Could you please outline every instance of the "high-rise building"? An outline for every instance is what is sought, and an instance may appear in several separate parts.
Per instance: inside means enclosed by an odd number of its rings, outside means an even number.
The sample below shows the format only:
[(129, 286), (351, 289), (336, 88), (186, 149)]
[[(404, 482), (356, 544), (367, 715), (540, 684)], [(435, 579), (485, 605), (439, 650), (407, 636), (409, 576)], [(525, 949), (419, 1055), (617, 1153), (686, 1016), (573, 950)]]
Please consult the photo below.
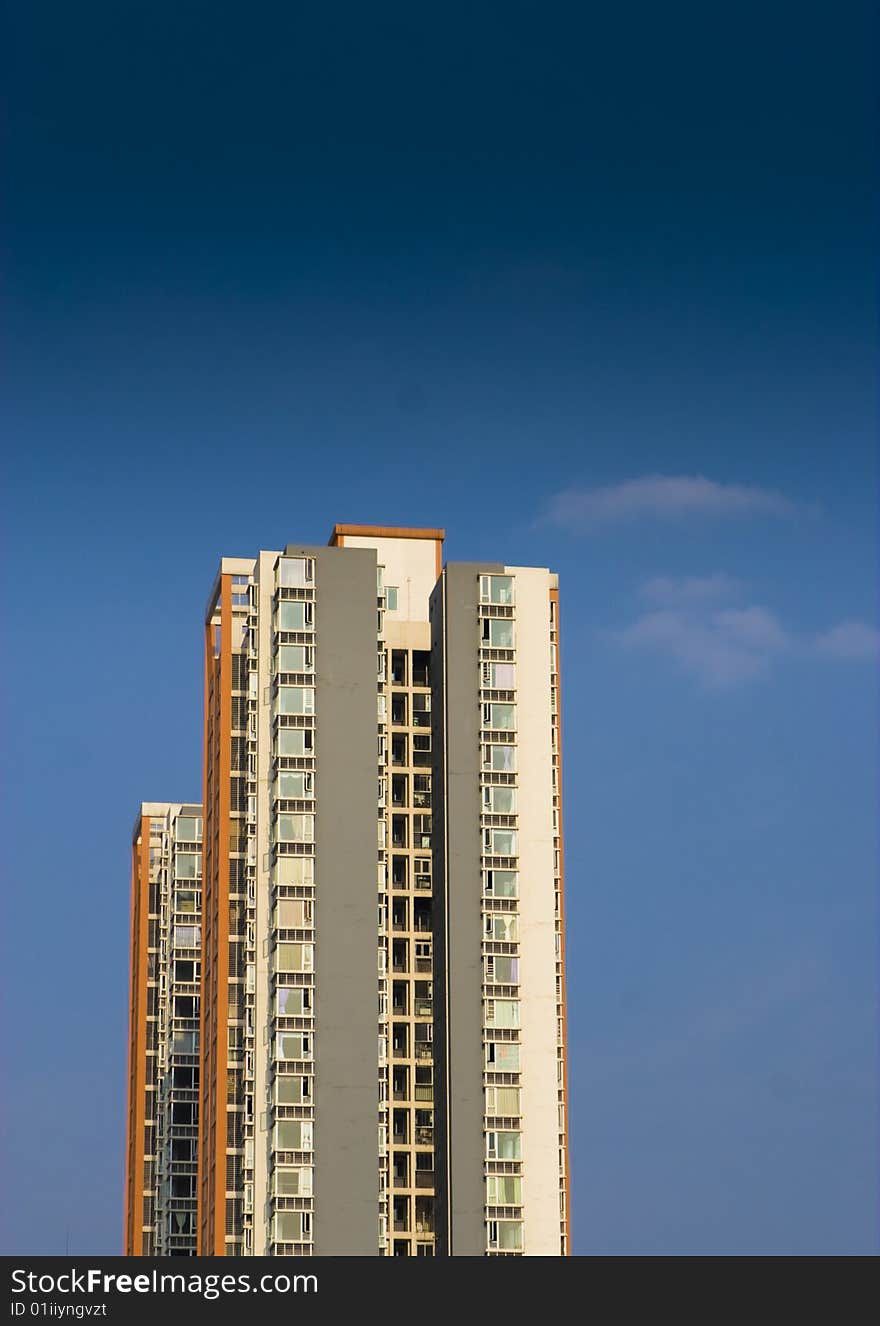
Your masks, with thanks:
[(557, 577), (547, 570), (491, 564), (448, 564), (431, 598), (433, 692), (438, 719), (434, 732), (435, 904), (437, 1014), (435, 1039), (438, 1194), (438, 1252), (447, 1255), (560, 1255), (569, 1251), (565, 987)]
[(124, 1251), (129, 1256), (191, 1256), (195, 1253), (199, 1061), (199, 1004), (201, 945), (202, 806), (196, 804), (144, 802), (137, 817), (132, 842), (130, 1017)]
[(442, 563), (444, 531), (336, 525), (328, 546), (291, 545), (247, 559), (222, 558), (205, 618), (204, 863), (201, 950), (201, 1074), (199, 1104), (198, 1250), (201, 1255), (564, 1255), (569, 1251), (565, 1050), (565, 1000), (556, 577), (545, 569)]

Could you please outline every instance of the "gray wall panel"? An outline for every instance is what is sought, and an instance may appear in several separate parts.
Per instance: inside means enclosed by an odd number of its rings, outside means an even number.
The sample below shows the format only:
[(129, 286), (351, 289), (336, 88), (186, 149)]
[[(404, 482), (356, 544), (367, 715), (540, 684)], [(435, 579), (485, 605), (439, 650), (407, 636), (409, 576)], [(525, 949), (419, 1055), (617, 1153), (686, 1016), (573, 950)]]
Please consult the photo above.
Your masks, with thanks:
[(315, 1117), (315, 1255), (378, 1255), (377, 1028), (377, 858), (376, 555), (374, 550), (322, 548), (311, 553), (316, 557), (316, 878)]

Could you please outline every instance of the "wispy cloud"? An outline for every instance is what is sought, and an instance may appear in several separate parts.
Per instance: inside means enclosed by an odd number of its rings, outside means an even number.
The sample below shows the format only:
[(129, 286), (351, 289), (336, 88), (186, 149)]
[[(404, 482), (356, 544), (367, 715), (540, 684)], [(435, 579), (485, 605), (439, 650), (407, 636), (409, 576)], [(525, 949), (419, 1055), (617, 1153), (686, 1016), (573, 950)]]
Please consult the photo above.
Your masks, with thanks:
[(666, 655), (708, 689), (723, 689), (758, 678), (768, 671), (774, 655), (787, 646), (787, 636), (777, 620), (763, 608), (752, 607), (739, 616), (722, 613), (699, 614), (670, 609), (647, 613), (613, 635), (623, 647), (647, 649)]
[(649, 651), (668, 658), (708, 690), (722, 690), (765, 677), (779, 658), (786, 655), (812, 656), (855, 661), (880, 658), (880, 631), (865, 622), (845, 621), (815, 635), (799, 634), (789, 629), (771, 609), (754, 603), (740, 607), (722, 606), (722, 601), (744, 590), (742, 583), (724, 574), (702, 577), (655, 577), (641, 584), (640, 595), (659, 605), (610, 635), (623, 648)]
[(677, 578), (666, 576), (655, 576), (644, 582), (640, 588), (642, 596), (655, 603), (665, 606), (679, 606), (703, 603), (707, 601), (737, 597), (743, 591), (743, 582), (722, 572), (711, 575)]
[(557, 494), (550, 502), (546, 517), (549, 522), (575, 531), (643, 517), (672, 519), (696, 516), (738, 517), (753, 515), (782, 516), (792, 514), (797, 508), (792, 501), (779, 493), (759, 487), (720, 482), (701, 476), (673, 476), (651, 475), (601, 487), (570, 489)]
[(822, 633), (815, 639), (815, 648), (819, 653), (840, 659), (867, 660), (880, 659), (880, 630), (861, 621), (845, 621)]

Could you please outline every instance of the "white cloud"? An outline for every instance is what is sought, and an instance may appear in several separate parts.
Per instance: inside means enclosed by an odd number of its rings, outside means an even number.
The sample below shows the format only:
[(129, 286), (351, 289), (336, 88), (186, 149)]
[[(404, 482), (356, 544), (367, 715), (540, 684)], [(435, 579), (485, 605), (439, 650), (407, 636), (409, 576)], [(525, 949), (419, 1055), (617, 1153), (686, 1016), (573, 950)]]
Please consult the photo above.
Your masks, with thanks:
[(645, 598), (664, 606), (683, 606), (739, 596), (743, 587), (742, 582), (724, 573), (718, 573), (701, 577), (696, 576), (677, 578), (665, 576), (655, 576), (644, 582), (639, 591)]
[(794, 511), (796, 505), (783, 495), (763, 488), (719, 482), (700, 476), (672, 476), (652, 475), (591, 489), (571, 489), (557, 494), (550, 503), (547, 518), (551, 523), (577, 530), (642, 517), (669, 519), (692, 516), (708, 516), (787, 515)]
[(671, 658), (686, 672), (708, 689), (724, 689), (759, 678), (767, 672), (774, 656), (789, 645), (788, 636), (774, 616), (765, 609), (756, 606), (737, 612), (721, 612), (707, 613), (669, 609), (647, 613), (614, 635), (619, 643), (630, 648), (646, 648)]
[(816, 636), (814, 646), (817, 652), (834, 658), (855, 660), (880, 658), (880, 630), (863, 622), (857, 621), (845, 621)]
[(741, 583), (721, 574), (714, 576), (677, 579), (656, 577), (643, 583), (640, 594), (661, 605), (642, 614), (625, 627), (610, 633), (620, 646), (634, 650), (644, 650), (669, 659), (708, 690), (723, 690), (762, 678), (769, 673), (774, 663), (784, 655), (852, 660), (880, 659), (880, 631), (861, 621), (844, 621), (817, 635), (800, 635), (790, 631), (770, 609), (755, 603), (740, 607), (719, 607), (715, 600), (740, 590)]

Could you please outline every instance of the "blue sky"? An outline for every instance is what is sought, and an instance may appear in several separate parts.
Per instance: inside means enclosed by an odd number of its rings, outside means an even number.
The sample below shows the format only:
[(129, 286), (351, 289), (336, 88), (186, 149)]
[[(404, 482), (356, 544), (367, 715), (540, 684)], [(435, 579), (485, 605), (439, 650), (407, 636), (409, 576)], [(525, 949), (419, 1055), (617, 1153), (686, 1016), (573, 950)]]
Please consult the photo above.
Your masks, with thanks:
[(592, 11), (575, 4), (448, 5), (428, 17), (409, 6), (156, 4), (124, 11), (104, 0), (73, 7), (50, 0), (9, 13), (3, 414), (5, 511), (4, 916), (3, 1252), (117, 1252), (121, 1229), (130, 827), (139, 801), (200, 795), (200, 618), (219, 556), (326, 537), (334, 520), (445, 526), (448, 557), (552, 565), (561, 575), (575, 1246), (580, 1253), (851, 1253), (876, 1251), (877, 497), (874, 404), (874, 191), (869, 7), (745, 3), (729, 14), (691, 3)]

